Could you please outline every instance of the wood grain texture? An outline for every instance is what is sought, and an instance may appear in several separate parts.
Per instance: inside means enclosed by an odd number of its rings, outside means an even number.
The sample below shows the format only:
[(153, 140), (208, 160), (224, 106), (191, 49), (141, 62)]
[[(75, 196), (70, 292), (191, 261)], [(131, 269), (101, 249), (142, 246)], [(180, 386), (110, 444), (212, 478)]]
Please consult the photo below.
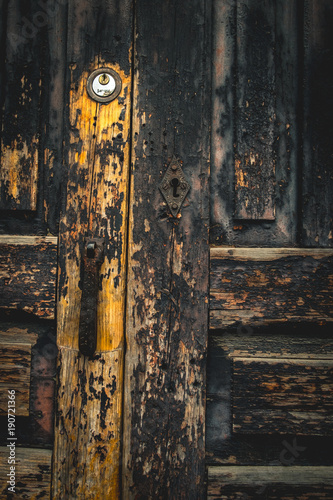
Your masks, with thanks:
[(224, 248), (212, 252), (210, 279), (211, 288), (210, 293), (210, 326), (214, 329), (237, 324), (265, 324), (277, 322), (300, 322), (305, 321), (321, 324), (332, 321), (333, 317), (332, 302), (332, 265), (333, 255), (330, 250), (318, 250), (260, 249), (242, 249)]
[(40, 50), (41, 42), (39, 30), (30, 22), (40, 8), (32, 1), (9, 0), (6, 12), (6, 23), (7, 35), (5, 60), (1, 63), (5, 65), (4, 96), (4, 108), (2, 118), (1, 153), (0, 188), (0, 208), (8, 210), (36, 210), (38, 185), (39, 114), (41, 93), (41, 54)]
[(301, 435), (333, 435), (333, 420), (332, 416), (333, 402), (332, 394), (333, 384), (333, 358), (329, 360), (304, 360), (283, 358), (279, 359), (273, 358), (266, 359), (262, 358), (238, 358), (233, 358), (233, 432), (250, 433), (273, 433)]
[(58, 362), (61, 377), (58, 389), (58, 406), (56, 425), (57, 430), (54, 453), (53, 494), (55, 498), (110, 499), (119, 498), (119, 466), (122, 408), (122, 385), (123, 353), (121, 349), (116, 349), (110, 352), (100, 352), (90, 359), (83, 356), (76, 350), (61, 348), (59, 353)]
[[(301, 27), (299, 20), (302, 15), (300, 2), (285, 0), (277, 2), (247, 2), (220, 0), (214, 6), (213, 120), (212, 125), (211, 208), (211, 221), (210, 240), (212, 244), (223, 244), (271, 246), (292, 245), (297, 241), (297, 189), (299, 137), (299, 94), (301, 60), (298, 54), (298, 45), (301, 34)], [(235, 203), (245, 214), (252, 209), (244, 207), (242, 192), (256, 205), (270, 199), (270, 220), (253, 222), (245, 219), (235, 220)], [(256, 170), (248, 180), (254, 190), (241, 186), (243, 169)], [(256, 179), (261, 182), (266, 174), (271, 176), (268, 185), (264, 186), (258, 199), (254, 194), (256, 190), (260, 193), (260, 183), (256, 185)], [(235, 202), (234, 183), (241, 198)], [(252, 150), (245, 155), (246, 144), (252, 145)], [(236, 178), (233, 165), (238, 167)], [(274, 204), (275, 208), (274, 221), (272, 218)], [(258, 217), (254, 208), (253, 216)], [(243, 156), (238, 155), (238, 148)], [(260, 168), (261, 159), (264, 167)], [(262, 127), (264, 134), (259, 133)]]
[(332, 222), (333, 202), (332, 144), (331, 140), (333, 129), (331, 117), (333, 110), (333, 102), (332, 85), (329, 69), (333, 63), (333, 36), (331, 27), (333, 19), (333, 4), (328, 0), (305, 0), (304, 5), (304, 132), (303, 161), (302, 198), (303, 223), (302, 228), (302, 240), (304, 246), (332, 247), (333, 241), (333, 226)]
[[(4, 320), (2, 314), (0, 326), (0, 337), (3, 344), (15, 346), (30, 346), (31, 355), (29, 359), (29, 373), (28, 386), (25, 397), (29, 396), (27, 407), (28, 413), (23, 416), (17, 415), (16, 424), (16, 435), (20, 446), (31, 447), (51, 448), (53, 444), (54, 432), (55, 384), (57, 348), (56, 349), (55, 321), (37, 319), (36, 317), (30, 318), (26, 315), (20, 315), (21, 322), (15, 322), (12, 316), (12, 321)], [(8, 436), (7, 434), (6, 415), (1, 413), (0, 418), (0, 443), (5, 444)], [(16, 392), (16, 405), (18, 406), (20, 394), (18, 384), (15, 383), (14, 388)]]
[(289, 467), (276, 466), (266, 467), (208, 467), (208, 500), (225, 498), (229, 500), (244, 499), (254, 500), (265, 494), (269, 499), (276, 500), (284, 499), (288, 500), (292, 500), (296, 498), (301, 498), (305, 500), (312, 500), (319, 499), (321, 500), (333, 498), (333, 476), (331, 467), (299, 467), (295, 466)]
[(15, 415), (28, 416), (29, 412), (30, 381), (31, 367), (31, 352), (32, 344), (23, 339), (17, 338), (8, 339), (8, 335), (3, 335), (0, 331), (0, 359), (1, 363), (0, 370), (0, 414), (7, 414), (8, 404), (8, 390), (15, 390)]
[(275, 93), (275, 63), (274, 59), (275, 43), (275, 13), (274, 4), (269, 0), (264, 0), (259, 4), (254, 0), (240, 0), (237, 5), (237, 78), (238, 82), (236, 92), (237, 105), (235, 171), (235, 219), (266, 220), (275, 220), (275, 155), (273, 147), (274, 143)]
[(57, 238), (29, 237), (23, 237), (1, 236), (0, 243), (0, 277), (2, 284), (0, 291), (0, 308), (11, 310), (16, 310), (28, 312), (42, 318), (54, 319), (55, 310), (55, 293), (57, 265)]
[[(311, 325), (292, 325), (285, 324), (282, 330), (281, 326), (255, 327), (241, 327), (219, 335), (211, 335), (209, 339), (207, 371), (206, 464), (253, 465), (278, 465), (285, 448), (284, 441), (292, 445), (295, 436), (302, 451), (294, 460), (294, 465), (330, 465), (333, 438), (329, 436), (320, 436), (304, 435), (299, 425), (296, 434), (290, 434), (300, 422), (302, 416), (299, 412), (292, 415), (289, 411), (294, 403), (296, 412), (299, 404), (305, 402), (304, 420), (306, 425), (306, 413), (310, 413), (308, 407), (312, 399), (306, 392), (310, 387), (313, 392), (313, 402), (318, 400), (318, 395), (325, 387), (318, 378), (312, 386), (309, 382), (315, 371), (316, 363), (327, 363), (331, 365), (333, 357), (333, 344), (330, 325), (325, 328)], [(233, 432), (234, 377), (233, 370), (233, 361), (241, 357), (249, 364), (252, 360), (262, 362), (272, 376), (281, 379), (289, 372), (290, 389), (282, 380), (281, 385), (269, 386), (265, 385), (266, 370), (261, 376), (263, 383), (261, 397), (258, 392), (258, 406), (267, 395), (263, 410), (263, 414), (272, 410), (272, 418), (278, 417), (278, 411), (284, 411), (284, 397), (286, 402), (286, 422), (279, 421), (282, 434), (269, 434), (269, 429), (258, 425), (256, 434), (242, 434)], [(237, 412), (237, 418), (245, 421), (257, 402), (251, 396), (251, 389), (255, 371), (249, 374), (242, 387), (246, 409), (242, 413)], [(328, 391), (317, 405), (321, 406), (332, 396)], [(309, 361), (309, 379), (304, 373)], [(276, 394), (275, 408), (271, 405)], [(327, 379), (328, 373), (324, 371), (323, 377)], [(247, 393), (251, 399), (245, 403)], [(283, 398), (281, 391), (284, 386), (285, 392)], [(277, 428), (278, 419), (272, 424)], [(272, 365), (279, 369), (271, 371)], [(300, 384), (292, 384), (296, 379)], [(325, 414), (330, 418), (331, 411)], [(310, 428), (305, 425), (305, 431)]]
[[(133, 127), (133, 173), (131, 185), (128, 292), (125, 382), (123, 473), (123, 499), (170, 498), (204, 498), (205, 394), (205, 367), (207, 332), (208, 240), (209, 110), (210, 80), (210, 3), (202, 0), (179, 2), (142, 1), (137, 3)], [(181, 161), (184, 174), (190, 185), (190, 190), (177, 217), (171, 216), (158, 188), (169, 163), (174, 155)]]
[(20, 498), (30, 500), (50, 500), (51, 470), (51, 460), (52, 454), (51, 450), (36, 449), (30, 448), (21, 448), (16, 446), (15, 452), (16, 458), (15, 470), (16, 474), (16, 480), (15, 494), (8, 491), (6, 482), (8, 477), (8, 447), (0, 447), (0, 496), (9, 500)]
[[(71, 498), (118, 498), (120, 489), (119, 471), (120, 463), (120, 430), (121, 424), (126, 268), (127, 211), (130, 144), (131, 86), (132, 3), (128, 0), (119, 4), (111, 0), (95, 2), (74, 0), (68, 4), (68, 42), (67, 59), (69, 70), (67, 75), (69, 105), (65, 120), (65, 165), (68, 165), (66, 202), (60, 226), (59, 282), (58, 309), (59, 385), (53, 475), (53, 497), (60, 500), (70, 494)], [(79, 324), (82, 282), (81, 277), (84, 239), (98, 237), (104, 239), (104, 259), (101, 267), (97, 311), (97, 353), (94, 361), (82, 358), (78, 351)], [(108, 104), (99, 104), (88, 96), (86, 88), (88, 75), (94, 70), (105, 66), (114, 69), (122, 79), (122, 88), (118, 98)], [(111, 398), (107, 389), (102, 389), (101, 382), (109, 374), (116, 379), (117, 389)], [(81, 394), (78, 383), (84, 393), (84, 407), (81, 408)], [(72, 397), (78, 402), (71, 407)], [(113, 378), (105, 382), (112, 385)]]

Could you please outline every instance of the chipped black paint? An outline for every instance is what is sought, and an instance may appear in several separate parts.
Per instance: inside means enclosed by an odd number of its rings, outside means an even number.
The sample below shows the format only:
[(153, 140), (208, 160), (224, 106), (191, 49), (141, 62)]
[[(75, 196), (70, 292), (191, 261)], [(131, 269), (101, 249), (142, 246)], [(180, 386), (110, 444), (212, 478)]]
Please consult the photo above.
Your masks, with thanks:
[[(130, 419), (126, 423), (129, 441), (125, 443), (124, 480), (124, 494), (132, 498), (164, 498), (167, 491), (170, 498), (204, 498), (204, 423), (205, 373), (207, 266), (208, 193), (207, 184), (208, 171), (210, 60), (209, 62), (210, 2), (196, 0), (192, 1), (163, 3), (146, 1), (137, 3), (137, 33), (136, 58), (138, 92), (134, 117), (134, 185), (132, 243), (137, 246), (131, 256), (130, 268), (127, 352), (129, 362), (125, 392), (125, 414), (130, 413)], [(184, 174), (191, 187), (179, 219), (173, 220), (163, 209), (164, 202), (158, 190), (163, 174), (173, 155), (182, 158)], [(149, 475), (144, 471), (149, 466)]]

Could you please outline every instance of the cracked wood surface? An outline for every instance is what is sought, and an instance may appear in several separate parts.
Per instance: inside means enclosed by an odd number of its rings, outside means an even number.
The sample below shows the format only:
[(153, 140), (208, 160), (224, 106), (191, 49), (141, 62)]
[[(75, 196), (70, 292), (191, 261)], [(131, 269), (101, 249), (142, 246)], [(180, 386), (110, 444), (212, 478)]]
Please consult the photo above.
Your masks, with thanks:
[(57, 261), (57, 237), (18, 236), (0, 235), (0, 277), (2, 284), (0, 291), (0, 309), (22, 311), (29, 313), (41, 318), (54, 319), (55, 315), (55, 304)]
[(211, 249), (210, 294), (210, 328), (217, 329), (239, 324), (245, 325), (296, 322), (310, 322), (320, 324), (328, 323), (333, 321), (332, 297), (332, 271), (333, 251), (329, 249), (260, 249), (223, 247)]
[[(133, 124), (133, 174), (131, 182), (127, 318), (125, 372), (123, 475), (123, 499), (170, 498), (197, 499), (204, 497), (205, 397), (205, 367), (207, 332), (208, 250), (208, 209), (210, 65), (210, 2), (202, 0), (186, 0), (182, 2), (141, 1), (137, 3)], [(191, 187), (178, 216), (172, 217), (158, 187), (174, 154), (182, 163), (182, 170)]]
[[(127, 214), (130, 140), (132, 11), (130, 1), (123, 2), (117, 7), (114, 1), (98, 2), (72, 0), (68, 7), (68, 42), (67, 58), (68, 64), (69, 106), (64, 129), (69, 131), (66, 146), (66, 161), (68, 165), (67, 197), (60, 225), (60, 237), (58, 313), (59, 383), (53, 470), (53, 498), (120, 498), (120, 440), (122, 412), (126, 262)], [(79, 319), (80, 315), (82, 258), (85, 237), (104, 239), (104, 258), (100, 271), (100, 286), (97, 309), (97, 351), (91, 358), (84, 357), (78, 350)], [(108, 104), (99, 104), (88, 97), (86, 86), (88, 76), (94, 70), (104, 66), (113, 68), (122, 79), (122, 89), (118, 98)]]

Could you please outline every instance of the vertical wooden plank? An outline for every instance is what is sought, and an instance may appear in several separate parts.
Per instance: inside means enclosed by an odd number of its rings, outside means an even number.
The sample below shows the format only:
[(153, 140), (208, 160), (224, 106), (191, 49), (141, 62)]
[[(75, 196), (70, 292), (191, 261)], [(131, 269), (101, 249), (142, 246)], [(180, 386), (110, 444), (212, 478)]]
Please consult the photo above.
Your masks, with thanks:
[(234, 86), (235, 74), (236, 50), (236, 0), (218, 0), (213, 3), (213, 55), (212, 78), (213, 103), (212, 116), (212, 161), (210, 186), (211, 208), (211, 230), (210, 235), (212, 243), (224, 243), (231, 237), (232, 229), (232, 219), (234, 207), (234, 171), (232, 167), (234, 163), (234, 128), (235, 90)]
[(298, 51), (299, 37), (301, 36), (300, 23), (301, 9), (299, 0), (281, 0), (275, 3), (276, 15), (275, 75), (275, 91), (276, 95), (274, 125), (274, 141), (273, 145), (276, 156), (276, 181), (275, 188), (276, 210), (275, 226), (270, 232), (274, 231), (277, 244), (283, 246), (291, 246), (297, 244), (298, 232), (298, 226), (297, 219), (298, 207), (299, 143), (300, 127), (299, 116), (301, 93), (300, 89), (301, 81), (300, 75), (301, 63)]
[[(301, 95), (298, 89), (300, 82), (298, 74), (301, 66), (298, 50), (298, 38), (300, 34), (301, 3), (297, 0), (273, 2), (237, 2), (233, 0), (220, 0), (214, 3), (213, 78), (212, 86), (213, 94), (210, 242), (215, 245), (223, 244), (241, 246), (291, 246), (297, 243), (297, 199), (299, 152), (299, 110)], [(257, 170), (257, 164), (254, 160), (248, 169), (245, 164), (247, 143), (253, 151), (260, 150), (267, 166), (266, 173), (271, 169), (272, 175), (267, 183), (262, 170)], [(274, 207), (274, 221), (269, 215), (268, 220), (259, 218), (258, 211), (250, 215), (250, 204), (266, 203), (265, 197), (269, 197), (272, 211)], [(252, 187), (240, 186), (239, 182), (245, 183), (244, 171), (249, 176)], [(243, 163), (239, 164), (239, 149), (237, 139), (243, 155)], [(261, 131), (268, 134), (267, 141), (262, 140)], [(234, 171), (235, 158), (237, 166), (241, 165), (241, 170)], [(262, 18), (267, 14), (270, 24)], [(243, 209), (244, 199), (249, 208)], [(236, 212), (234, 185), (236, 189)], [(266, 97), (263, 106), (261, 97)], [(244, 214), (240, 216), (239, 211), (244, 210)], [(257, 199), (258, 188), (260, 192)]]
[(275, 4), (269, 0), (264, 0), (259, 3), (255, 0), (239, 0), (237, 7), (237, 108), (236, 131), (235, 180), (235, 217), (239, 219), (262, 220), (275, 220), (275, 166), (274, 143), (275, 89), (275, 67), (274, 60), (275, 38)]
[[(134, 89), (133, 136), (133, 175), (131, 183), (128, 294), (126, 339), (127, 343), (125, 377), (123, 475), (123, 499), (170, 498), (204, 498), (205, 418), (205, 370), (207, 331), (208, 246), (208, 198), (210, 95), (210, 2), (202, 0), (169, 1), (145, 0), (136, 4), (136, 68)], [(191, 187), (178, 217), (172, 217), (159, 191), (158, 186), (173, 155), (183, 161), (183, 171)]]
[(332, 81), (330, 69), (333, 64), (333, 34), (332, 30), (333, 14), (333, 3), (329, 0), (307, 0), (303, 3), (305, 7), (304, 20), (304, 126), (302, 204), (303, 215), (302, 238), (302, 245), (307, 246), (331, 247), (333, 240), (333, 226), (332, 222), (333, 202), (332, 142), (333, 127), (332, 123), (333, 103), (333, 96)]
[(41, 162), (43, 166), (41, 182), (43, 186), (43, 204), (40, 217), (51, 233), (58, 235), (61, 204), (66, 186), (66, 177), (62, 162), (62, 153), (64, 137), (63, 129), (64, 113), (64, 102), (66, 59), (67, 15), (67, 2), (40, 0), (39, 5), (46, 17), (47, 25), (43, 40), (42, 59), (42, 110), (41, 133)]
[(38, 161), (40, 88), (41, 80), (40, 33), (38, 29), (32, 22), (39, 7), (32, 1), (9, 0), (7, 8), (7, 28), (4, 89), (4, 107), (2, 119), (1, 156), (0, 187), (0, 209), (35, 210), (37, 202)]
[[(67, 498), (90, 499), (120, 498), (120, 445), (123, 374), (127, 214), (130, 141), (132, 12), (130, 0), (118, 4), (113, 0), (93, 2), (73, 0), (69, 2), (68, 25), (69, 100), (67, 157), (68, 175), (66, 206), (61, 222), (60, 243), (60, 268), (58, 310), (59, 381), (53, 473), (53, 498), (60, 499)], [(104, 238), (104, 259), (101, 269), (101, 286), (98, 299), (97, 321), (98, 325), (97, 352), (89, 359), (78, 352), (78, 337), (81, 293), (80, 268), (85, 236)], [(108, 104), (100, 104), (88, 97), (86, 86), (90, 72), (105, 65), (117, 71), (122, 80), (122, 89), (118, 98)]]

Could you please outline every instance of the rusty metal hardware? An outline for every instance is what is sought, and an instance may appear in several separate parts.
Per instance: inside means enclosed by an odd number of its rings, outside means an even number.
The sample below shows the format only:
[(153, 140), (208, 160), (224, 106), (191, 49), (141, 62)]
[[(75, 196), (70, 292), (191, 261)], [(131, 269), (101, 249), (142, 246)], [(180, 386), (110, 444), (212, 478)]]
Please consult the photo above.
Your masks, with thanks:
[(121, 90), (122, 86), (122, 82), (120, 76), (113, 69), (109, 68), (99, 68), (91, 73), (87, 81), (87, 91), (90, 97), (96, 101), (102, 103), (108, 103), (115, 99), (119, 94)]
[(176, 217), (187, 194), (190, 188), (190, 186), (185, 177), (182, 170), (180, 161), (174, 157), (168, 167), (161, 184), (160, 184), (159, 188), (162, 194), (165, 199), (170, 210), (173, 216)]
[(104, 240), (99, 238), (95, 238), (86, 240), (85, 248), (82, 261), (82, 292), (79, 331), (79, 349), (82, 354), (86, 356), (92, 356), (96, 350), (97, 340), (97, 309), (99, 285), (99, 271), (103, 256), (103, 252)]

